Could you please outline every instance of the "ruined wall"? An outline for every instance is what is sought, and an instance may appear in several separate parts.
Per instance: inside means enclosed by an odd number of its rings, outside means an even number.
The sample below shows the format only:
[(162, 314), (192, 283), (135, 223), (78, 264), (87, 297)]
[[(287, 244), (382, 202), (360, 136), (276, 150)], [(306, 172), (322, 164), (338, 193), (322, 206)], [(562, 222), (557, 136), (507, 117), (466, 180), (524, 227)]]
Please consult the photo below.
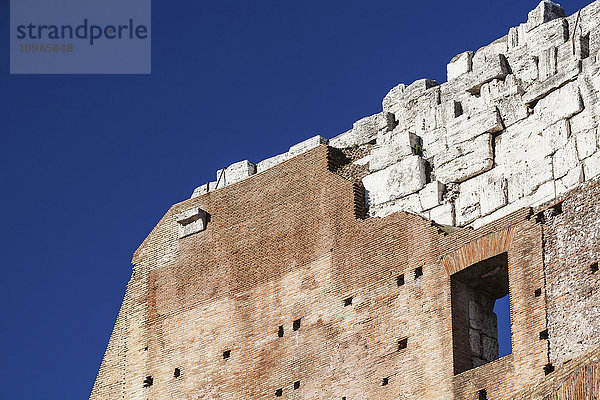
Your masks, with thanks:
[[(254, 164), (244, 161), (228, 167), (225, 174), (218, 172), (219, 188), (264, 170), (322, 142), (338, 148), (369, 147), (369, 154), (354, 162), (368, 167), (368, 174), (362, 180), (367, 194), (370, 215), (383, 216), (402, 210), (412, 212), (446, 225), (479, 227), (525, 206), (536, 206), (561, 195), (600, 174), (600, 156), (597, 131), (600, 82), (600, 70), (597, 59), (600, 48), (600, 2), (593, 2), (578, 14), (565, 17), (561, 6), (543, 0), (528, 16), (527, 22), (510, 29), (507, 35), (474, 52), (468, 51), (455, 56), (448, 65), (448, 81), (439, 85), (434, 80), (422, 79), (409, 85), (399, 84), (383, 98), (381, 113), (357, 121), (350, 130), (330, 140), (315, 137), (292, 147), (288, 152)], [(217, 181), (198, 187), (193, 196), (216, 189)]]
[(600, 272), (598, 272), (598, 261), (600, 261), (600, 188), (597, 182), (592, 182), (572, 193), (556, 206), (544, 211), (542, 215), (545, 249), (545, 264), (547, 279), (551, 283), (547, 288), (548, 314), (548, 327), (550, 342), (550, 358), (553, 363), (560, 364), (582, 355), (597, 346), (600, 335)]
[[(336, 174), (336, 150), (322, 145), (255, 176), (173, 206), (134, 255), (134, 271), (117, 324), (93, 391), (91, 399), (275, 399), (343, 399), (471, 399), (484, 389), (490, 399), (508, 398), (513, 391), (543, 379), (548, 362), (548, 339), (540, 339), (539, 332), (547, 328), (544, 296), (534, 297), (535, 289), (545, 289), (542, 253), (542, 227), (526, 208), (476, 230), (460, 229), (450, 233), (419, 216), (400, 212), (383, 218), (361, 218), (355, 203), (360, 197), (353, 183)], [(471, 346), (472, 328), (453, 325), (453, 316), (461, 312), (452, 301), (451, 277), (496, 256), (504, 256), (510, 289), (513, 327), (513, 353), (482, 365), (473, 356), (462, 374), (454, 370), (456, 348)], [(209, 213), (204, 230), (181, 236), (179, 216), (199, 207)], [(482, 319), (466, 306), (466, 321)]]
[[(427, 79), (396, 87), (383, 99), (383, 112), (356, 122), (351, 130), (330, 140), (317, 136), (291, 147), (287, 153), (254, 164), (245, 160), (218, 171), (214, 181), (196, 188), (192, 198), (172, 206), (133, 256), (134, 271), (91, 396), (92, 400), (229, 399), (510, 399), (571, 399), (574, 392), (600, 396), (597, 386), (586, 384), (597, 378), (600, 324), (599, 287), (600, 195), (596, 97), (600, 74), (596, 59), (600, 44), (596, 27), (600, 22), (600, 2), (589, 5), (577, 16), (566, 17), (555, 3), (543, 2), (529, 14), (528, 21), (485, 48), (456, 56), (448, 66), (448, 82), (441, 85)], [(498, 359), (493, 302), (509, 293), (513, 353)]]

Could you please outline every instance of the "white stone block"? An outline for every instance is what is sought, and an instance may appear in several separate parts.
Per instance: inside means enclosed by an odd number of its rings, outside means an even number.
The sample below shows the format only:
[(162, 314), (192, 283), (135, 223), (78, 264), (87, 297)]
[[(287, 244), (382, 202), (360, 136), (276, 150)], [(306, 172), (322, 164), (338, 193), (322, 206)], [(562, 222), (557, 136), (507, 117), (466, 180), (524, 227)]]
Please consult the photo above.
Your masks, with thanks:
[(406, 88), (406, 85), (401, 83), (390, 90), (382, 100), (382, 108), (384, 112), (389, 112), (399, 116), (403, 110), (404, 102), (404, 92)]
[(428, 218), (429, 214), (428, 212), (422, 212), (422, 208), (420, 204), (419, 195), (416, 193), (381, 204), (371, 206), (369, 209), (369, 215), (376, 217), (384, 217), (395, 212), (403, 211), (423, 216), (423, 217)]
[(448, 147), (447, 153), (443, 153), (434, 157), (434, 165), (435, 175), (438, 180), (445, 184), (453, 182), (462, 182), (478, 174), (488, 170), (493, 167), (493, 154), (491, 142), (491, 134), (483, 134), (472, 140), (465, 142), (456, 144)]
[(559, 120), (569, 118), (583, 110), (583, 105), (577, 84), (572, 82), (550, 93), (545, 97), (541, 98), (537, 103), (535, 107), (535, 113), (538, 120), (548, 123), (552, 123)]
[(559, 149), (563, 147), (567, 144), (570, 133), (569, 123), (568, 120), (561, 120), (545, 128), (542, 132), (542, 136), (546, 142), (543, 145), (543, 150), (541, 147), (537, 147), (537, 150), (545, 155), (549, 155), (555, 153)]
[(452, 203), (447, 203), (434, 208), (429, 211), (429, 218), (436, 223), (443, 225), (455, 226), (454, 213), (454, 207)]
[(398, 162), (415, 153), (418, 149), (419, 142), (416, 135), (407, 131), (400, 131), (396, 130), (384, 135), (379, 135), (376, 146), (372, 149), (371, 156), (371, 160), (369, 166), (370, 171), (378, 171)]
[(459, 227), (465, 225), (481, 216), (480, 201), (480, 185), (478, 179), (474, 178), (475, 179), (470, 179), (464, 182), (460, 185), (459, 194), (455, 203), (455, 213), (456, 223)]
[(176, 215), (176, 220), (178, 224), (178, 237), (182, 238), (201, 231), (206, 228), (206, 212), (197, 206), (193, 208), (185, 211)]
[(579, 160), (575, 143), (575, 140), (570, 139), (566, 145), (561, 148), (557, 150), (553, 157), (554, 176), (555, 180), (564, 176), (571, 170), (579, 164)]
[(503, 166), (504, 175), (507, 179), (508, 197), (508, 202), (511, 203), (516, 201), (533, 193), (544, 183), (553, 180), (552, 160), (549, 156), (540, 160), (524, 161), (514, 165), (507, 166)]
[(584, 178), (584, 174), (583, 169), (581, 165), (577, 165), (576, 167), (569, 171), (565, 176), (560, 179), (556, 179), (555, 185), (556, 195), (558, 196), (567, 192), (573, 189), (583, 182)]
[(528, 206), (535, 207), (542, 204), (547, 202), (556, 198), (556, 194), (555, 185), (554, 181), (548, 181), (539, 186), (532, 194), (521, 200)]
[(494, 133), (503, 129), (502, 121), (501, 121), (499, 113), (495, 107), (491, 107), (480, 111), (471, 117), (471, 116), (464, 114), (461, 116), (450, 121), (447, 127), (447, 142), (449, 146), (453, 144), (468, 141), (484, 133)]
[(554, 75), (558, 72), (557, 67), (558, 67), (557, 56), (557, 47), (552, 47), (541, 52), (538, 59), (538, 80), (543, 81), (550, 77)]
[(259, 162), (256, 166), (257, 173), (263, 172), (264, 171), (272, 167), (285, 161), (289, 158), (288, 153), (284, 153), (271, 157)]
[(597, 123), (593, 114), (595, 107), (587, 107), (581, 112), (571, 117), (569, 121), (570, 125), (571, 132), (575, 134), (579, 132), (588, 131), (597, 127)]
[(467, 84), (467, 92), (474, 94), (479, 93), (482, 85), (495, 79), (503, 79), (511, 72), (507, 60), (503, 54), (495, 54), (486, 59), (482, 59), (480, 63), (475, 61), (478, 60), (476, 52), (473, 61), (473, 72), (466, 76)]
[(375, 140), (379, 132), (391, 130), (393, 127), (393, 115), (390, 113), (384, 112), (386, 113), (380, 113), (367, 117), (355, 122), (352, 129), (330, 140), (329, 143), (332, 147), (341, 148), (351, 147), (355, 145), (362, 145)]
[(243, 160), (230, 165), (224, 169), (218, 170), (216, 174), (217, 182), (219, 182), (219, 187), (226, 186), (240, 181), (256, 173), (256, 165), (252, 163), (247, 160)]
[(389, 167), (366, 176), (362, 181), (367, 195), (367, 199), (370, 206), (380, 204), (403, 197), (409, 194), (414, 193), (423, 188), (425, 181), (425, 172), (423, 160), (420, 156), (410, 156), (405, 159)]
[(467, 51), (462, 53), (455, 56), (450, 62), (447, 66), (447, 80), (449, 81), (459, 76), (472, 70), (472, 58), (474, 53), (471, 51)]
[(314, 148), (319, 146), (319, 145), (328, 143), (328, 139), (325, 138), (319, 135), (316, 135), (295, 145), (291, 146), (288, 152), (288, 157), (290, 158), (294, 157)]
[(523, 96), (523, 102), (528, 106), (533, 106), (535, 102), (543, 98), (549, 94), (555, 91), (564, 85), (575, 80), (580, 72), (581, 68), (581, 64), (577, 61), (573, 61), (570, 65), (560, 70), (556, 74), (542, 82), (538, 82), (531, 86)]
[(433, 208), (441, 204), (442, 199), (445, 189), (445, 185), (440, 182), (436, 181), (425, 185), (422, 190), (419, 191), (421, 205), (424, 210), (428, 210)]
[(425, 158), (430, 158), (440, 154), (448, 152), (447, 137), (447, 133), (445, 128), (440, 128), (435, 130), (427, 132), (420, 138), (422, 139), (423, 153)]
[(594, 178), (600, 175), (600, 152), (597, 152), (583, 161), (584, 171), (584, 176), (586, 181)]
[(574, 134), (579, 159), (584, 159), (590, 156), (597, 151), (597, 144), (596, 129), (590, 129), (590, 130), (578, 132), (579, 133)]
[(508, 200), (507, 197), (507, 183), (505, 178), (501, 174), (497, 173), (496, 174), (494, 169), (473, 179), (478, 179), (480, 187), (480, 205), (481, 215), (485, 216), (506, 205)]
[(565, 17), (565, 13), (563, 8), (558, 4), (551, 1), (546, 0), (542, 0), (537, 7), (528, 13), (528, 18), (526, 24), (526, 30), (529, 31), (545, 23), (550, 21), (561, 17)]
[(539, 26), (527, 32), (526, 37), (527, 47), (531, 52), (542, 51), (551, 47), (557, 47), (569, 40), (569, 29), (567, 20), (563, 18), (552, 21)]

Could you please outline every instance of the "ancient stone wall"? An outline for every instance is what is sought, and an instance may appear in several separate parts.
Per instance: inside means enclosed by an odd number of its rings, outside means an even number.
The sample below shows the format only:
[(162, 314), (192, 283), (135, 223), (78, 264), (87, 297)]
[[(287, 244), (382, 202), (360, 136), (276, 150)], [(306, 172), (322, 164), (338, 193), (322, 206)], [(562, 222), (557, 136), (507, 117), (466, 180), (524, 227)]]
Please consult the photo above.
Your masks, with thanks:
[[(173, 205), (134, 254), (133, 273), (90, 399), (94, 400), (241, 399), (543, 399), (570, 399), (573, 392), (600, 396), (597, 385), (600, 324), (598, 260), (600, 256), (600, 160), (596, 123), (600, 74), (596, 59), (599, 48), (600, 1), (568, 18), (555, 3), (542, 2), (522, 25), (511, 29), (508, 35), (474, 53), (460, 53), (448, 66), (448, 82), (441, 85), (427, 79), (396, 87), (383, 99), (383, 112), (356, 122), (351, 130), (330, 140), (318, 136), (291, 147), (287, 153), (254, 164), (245, 160), (218, 171), (215, 181), (197, 188), (191, 199)], [(495, 300), (509, 294), (513, 353), (498, 359)]]
[(384, 216), (399, 210), (412, 212), (446, 225), (479, 227), (522, 207), (539, 205), (555, 198), (600, 174), (600, 156), (597, 131), (600, 82), (600, 64), (596, 61), (600, 50), (600, 2), (594, 2), (577, 14), (566, 17), (562, 8), (555, 3), (543, 1), (529, 14), (526, 22), (510, 29), (507, 35), (476, 51), (468, 51), (455, 56), (448, 65), (448, 81), (441, 84), (429, 79), (421, 79), (409, 85), (399, 84), (383, 98), (381, 113), (356, 121), (350, 130), (330, 140), (318, 136), (291, 147), (288, 152), (254, 164), (244, 160), (218, 172), (216, 181), (199, 187), (193, 196), (224, 186), (266, 169), (319, 144), (327, 143), (336, 148), (369, 147), (369, 154), (353, 163), (368, 166), (368, 175), (361, 178), (366, 190), (370, 216)]

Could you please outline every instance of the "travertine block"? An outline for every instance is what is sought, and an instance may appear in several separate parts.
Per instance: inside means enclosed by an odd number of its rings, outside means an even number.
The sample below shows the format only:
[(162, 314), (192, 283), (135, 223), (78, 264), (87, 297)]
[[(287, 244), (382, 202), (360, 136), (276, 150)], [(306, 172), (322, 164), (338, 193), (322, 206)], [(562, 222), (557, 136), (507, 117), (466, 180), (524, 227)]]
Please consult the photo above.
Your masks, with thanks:
[(552, 123), (561, 119), (569, 118), (583, 110), (583, 104), (577, 84), (572, 82), (553, 91), (543, 98), (538, 101), (535, 107), (535, 113), (540, 122)]
[(474, 69), (472, 73), (467, 76), (467, 91), (474, 94), (480, 92), (480, 89), (483, 84), (489, 82), (494, 79), (502, 79), (511, 72), (507, 60), (503, 54), (497, 54), (484, 61), (480, 67), (476, 69), (474, 64)]
[(530, 88), (523, 96), (523, 100), (526, 105), (531, 106), (537, 101), (558, 89), (567, 83), (575, 80), (580, 71), (580, 62), (574, 61), (571, 65), (558, 72), (553, 76), (547, 79), (543, 82), (537, 83)]
[(565, 13), (563, 8), (558, 4), (551, 1), (546, 0), (542, 0), (537, 7), (528, 13), (528, 18), (526, 24), (526, 30), (529, 31), (545, 23), (558, 18), (565, 17)]
[(575, 140), (571, 139), (567, 143), (566, 145), (557, 150), (553, 157), (554, 176), (555, 180), (564, 176), (571, 170), (577, 166), (579, 162), (579, 158), (577, 152)]
[(510, 203), (514, 202), (521, 198), (529, 195), (536, 191), (541, 185), (553, 179), (552, 162), (550, 156), (539, 160), (523, 161), (514, 165), (506, 166), (503, 168), (506, 179), (507, 179), (508, 201)]
[(443, 225), (454, 226), (455, 222), (454, 207), (452, 203), (446, 203), (434, 208), (429, 211), (429, 218), (436, 223)]
[(538, 80), (543, 81), (550, 77), (554, 75), (558, 72), (557, 53), (557, 47), (550, 47), (540, 53), (538, 60)]
[(459, 76), (472, 70), (472, 58), (474, 53), (471, 51), (467, 51), (462, 53), (455, 56), (447, 65), (447, 80), (449, 81)]
[(600, 175), (600, 152), (598, 151), (583, 161), (584, 173), (584, 177), (586, 181), (594, 178)]
[(500, 174), (493, 170), (474, 178), (479, 181), (480, 191), (480, 200), (479, 198), (481, 214), (483, 216), (487, 215), (500, 208), (506, 205), (508, 200), (507, 195), (507, 183), (505, 178)]
[(526, 35), (527, 48), (534, 53), (538, 51), (547, 49), (547, 48), (559, 46), (569, 40), (569, 28), (567, 20), (563, 18), (558, 18), (531, 29)]
[(283, 162), (289, 158), (288, 153), (284, 153), (266, 159), (257, 163), (256, 167), (257, 171), (257, 173), (261, 172), (275, 165), (279, 164)]
[(476, 179), (471, 179), (464, 182), (460, 185), (460, 192), (455, 204), (456, 209), (455, 211), (456, 223), (459, 227), (469, 223), (481, 216), (480, 199), (479, 193), (480, 189), (479, 181)]
[(576, 187), (584, 181), (584, 173), (583, 169), (581, 165), (578, 165), (566, 173), (563, 177), (555, 181), (556, 194), (557, 196), (567, 192), (572, 189)]
[(218, 183), (219, 181), (219, 187), (221, 187), (234, 183), (238, 182), (256, 173), (256, 165), (248, 160), (245, 160), (234, 163), (224, 169), (217, 170), (216, 177)]
[(383, 217), (393, 213), (403, 211), (423, 216), (424, 218), (428, 217), (428, 213), (423, 213), (418, 193), (415, 193), (407, 196), (380, 204), (374, 205), (369, 209), (369, 215), (377, 217)]
[(369, 175), (362, 179), (370, 205), (382, 204), (388, 201), (400, 198), (422, 189), (425, 183), (425, 172), (423, 160), (420, 156), (408, 156), (407, 158), (387, 168)]
[(456, 144), (449, 146), (447, 153), (443, 153), (434, 157), (435, 174), (437, 179), (441, 182), (446, 184), (452, 182), (461, 182), (482, 172), (489, 170), (493, 164), (493, 154), (491, 142), (491, 134), (487, 133), (479, 136), (472, 140)]
[(590, 129), (590, 130), (579, 132), (576, 134), (574, 134), (577, 149), (577, 153), (580, 160), (582, 160), (590, 156), (597, 151), (597, 144), (596, 129)]
[(322, 144), (328, 144), (329, 140), (319, 135), (317, 135), (310, 138), (295, 145), (291, 146), (288, 152), (288, 157), (291, 158), (303, 153)]
[(206, 212), (199, 207), (195, 207), (181, 213), (176, 216), (176, 220), (178, 225), (178, 237), (182, 238), (201, 231), (205, 229), (206, 225)]
[(404, 102), (403, 103), (404, 96), (404, 92), (406, 88), (406, 85), (401, 83), (390, 90), (382, 100), (382, 108), (384, 112), (389, 112), (394, 114), (397, 116), (401, 114), (403, 108)]
[(378, 171), (398, 162), (418, 151), (419, 141), (416, 135), (407, 131), (400, 131), (396, 130), (388, 134), (378, 136), (377, 144), (372, 150), (371, 155), (372, 155), (369, 166), (370, 171)]
[[(586, 107), (583, 111), (577, 114), (570, 118), (569, 123), (571, 132), (576, 136), (579, 132), (588, 131), (597, 128), (596, 116), (595, 118), (594, 113), (595, 107)], [(590, 101), (586, 101), (584, 98), (584, 104), (589, 105)]]
[(352, 129), (330, 140), (329, 143), (332, 147), (341, 148), (346, 148), (355, 145), (362, 145), (374, 141), (377, 137), (378, 133), (390, 131), (393, 129), (395, 120), (394, 115), (388, 112), (384, 112), (363, 118), (360, 120), (355, 122)]
[(436, 181), (425, 185), (422, 190), (419, 191), (420, 199), (423, 210), (428, 210), (437, 206), (441, 203), (443, 194), (445, 189), (445, 185), (440, 182)]
[(502, 121), (497, 109), (495, 107), (491, 107), (476, 113), (475, 115), (471, 116), (464, 114), (449, 123), (447, 129), (447, 142), (449, 146), (470, 140), (484, 133), (494, 133), (503, 129)]
[(559, 149), (566, 145), (571, 134), (570, 131), (570, 125), (568, 120), (561, 120), (543, 129), (542, 136), (546, 142), (541, 146), (537, 146), (537, 151), (544, 156), (554, 154)]

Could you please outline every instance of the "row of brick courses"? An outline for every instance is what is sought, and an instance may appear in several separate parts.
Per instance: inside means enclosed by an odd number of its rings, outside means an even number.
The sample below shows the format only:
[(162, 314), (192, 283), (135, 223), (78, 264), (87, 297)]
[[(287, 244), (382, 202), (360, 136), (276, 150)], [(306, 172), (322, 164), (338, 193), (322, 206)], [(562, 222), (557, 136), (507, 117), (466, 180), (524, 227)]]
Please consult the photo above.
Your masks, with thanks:
[[(272, 399), (280, 388), (285, 399), (413, 399), (417, 398), (472, 399), (484, 388), (489, 399), (503, 399), (544, 377), (543, 367), (548, 363), (548, 340), (540, 340), (539, 331), (546, 329), (545, 293), (542, 251), (542, 227), (526, 208), (477, 230), (464, 229), (448, 234), (422, 217), (401, 212), (382, 218), (356, 219), (354, 184), (331, 172), (329, 148), (322, 146), (242, 181), (173, 206), (134, 255), (134, 272), (91, 399), (167, 399)], [(450, 275), (442, 259), (459, 253), (485, 257), (507, 251), (513, 330), (513, 354), (455, 376), (453, 372), (452, 321)], [(198, 205), (211, 215), (205, 231), (178, 240), (176, 214)], [(510, 230), (512, 238), (501, 243), (505, 248), (488, 249), (494, 236)], [(407, 338), (407, 348), (398, 349), (398, 339)], [(147, 388), (141, 383), (150, 375), (154, 382)], [(299, 330), (293, 330), (293, 320), (301, 319)], [(463, 269), (480, 259), (464, 260)], [(480, 246), (478, 250), (464, 253), (468, 246)], [(398, 275), (404, 274), (404, 285), (398, 285)], [(284, 327), (284, 337), (278, 337), (279, 325)], [(344, 299), (351, 297), (352, 304), (344, 307)], [(180, 369), (180, 377), (174, 377), (175, 367)], [(541, 296), (534, 296), (536, 289), (542, 289)], [(223, 351), (230, 351), (229, 358), (223, 358)]]

